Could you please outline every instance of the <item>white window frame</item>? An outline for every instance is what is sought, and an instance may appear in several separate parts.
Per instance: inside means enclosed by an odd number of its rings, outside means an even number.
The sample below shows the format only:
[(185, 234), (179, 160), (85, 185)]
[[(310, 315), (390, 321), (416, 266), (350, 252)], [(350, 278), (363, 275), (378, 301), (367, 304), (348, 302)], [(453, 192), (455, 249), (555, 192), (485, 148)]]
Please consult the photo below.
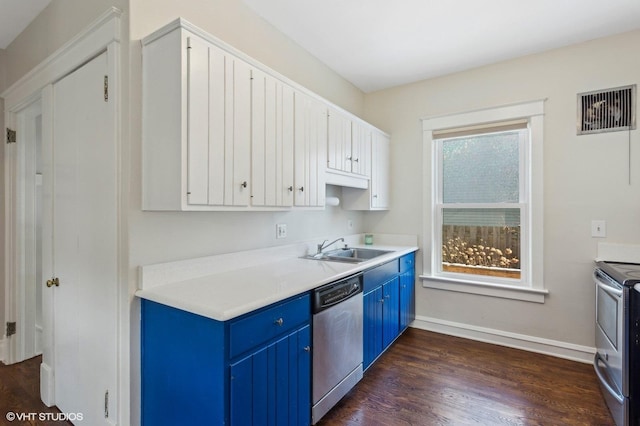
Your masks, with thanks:
[[(541, 303), (543, 303), (548, 291), (544, 289), (543, 272), (543, 129), (544, 100), (509, 105), (423, 119), (423, 140), (424, 174), (423, 178), (424, 222), (423, 273), (421, 277), (424, 287)], [(442, 130), (480, 126), (509, 122), (516, 120), (526, 120), (529, 133), (528, 141), (521, 143), (520, 203), (503, 205), (506, 207), (519, 207), (521, 211), (521, 276), (520, 280), (496, 278), (480, 275), (446, 272), (442, 271), (441, 258), (442, 236), (441, 198), (439, 187), (442, 177), (437, 173), (442, 170), (438, 163), (438, 150), (442, 143), (438, 143), (434, 138), (434, 133)], [(502, 207), (497, 204), (478, 204), (473, 207)]]

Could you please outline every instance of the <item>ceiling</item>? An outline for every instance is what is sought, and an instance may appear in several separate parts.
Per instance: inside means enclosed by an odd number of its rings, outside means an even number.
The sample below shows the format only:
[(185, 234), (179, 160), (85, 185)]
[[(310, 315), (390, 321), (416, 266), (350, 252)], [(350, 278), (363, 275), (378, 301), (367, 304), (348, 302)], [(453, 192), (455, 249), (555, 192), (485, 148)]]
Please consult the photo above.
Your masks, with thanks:
[(526, 1), (500, 0), (275, 0), (243, 0), (258, 14), (365, 93), (447, 74), (505, 60), (640, 28), (640, 0), (540, 0)]
[(52, 0), (0, 0), (0, 49), (5, 49)]

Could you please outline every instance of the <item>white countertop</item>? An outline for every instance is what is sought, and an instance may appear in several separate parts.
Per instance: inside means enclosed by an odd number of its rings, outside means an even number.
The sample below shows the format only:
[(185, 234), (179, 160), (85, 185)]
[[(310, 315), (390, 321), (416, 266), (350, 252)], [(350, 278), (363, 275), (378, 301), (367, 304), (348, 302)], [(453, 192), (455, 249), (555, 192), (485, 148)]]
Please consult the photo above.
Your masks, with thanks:
[(364, 247), (391, 251), (392, 252), (358, 264), (327, 261), (321, 261), (299, 258), (300, 246), (290, 246), (286, 249), (282, 248), (265, 249), (140, 267), (141, 289), (136, 292), (136, 296), (221, 321), (225, 321), (274, 303), (305, 292), (325, 284), (384, 263), (417, 250), (417, 244), (412, 245), (387, 245), (381, 244), (370, 246), (349, 243), (349, 247)]

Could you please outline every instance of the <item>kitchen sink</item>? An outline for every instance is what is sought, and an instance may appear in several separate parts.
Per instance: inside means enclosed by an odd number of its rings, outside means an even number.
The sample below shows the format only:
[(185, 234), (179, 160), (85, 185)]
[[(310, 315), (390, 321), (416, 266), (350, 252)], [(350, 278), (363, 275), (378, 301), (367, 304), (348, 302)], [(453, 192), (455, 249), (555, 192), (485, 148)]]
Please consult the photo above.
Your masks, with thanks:
[(391, 252), (391, 251), (361, 248), (346, 248), (342, 249), (337, 249), (324, 252), (320, 255), (310, 255), (303, 257), (307, 259), (342, 262), (349, 263), (358, 263), (378, 257)]

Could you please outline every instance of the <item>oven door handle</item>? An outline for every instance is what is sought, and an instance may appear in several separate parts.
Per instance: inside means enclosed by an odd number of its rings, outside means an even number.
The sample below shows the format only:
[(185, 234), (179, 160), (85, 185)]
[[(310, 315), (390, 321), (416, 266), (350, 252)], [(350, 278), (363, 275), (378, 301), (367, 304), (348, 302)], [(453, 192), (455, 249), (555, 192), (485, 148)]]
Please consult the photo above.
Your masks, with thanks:
[(600, 362), (607, 368), (608, 368), (606, 363), (597, 351), (594, 357), (594, 369), (598, 378), (598, 379), (608, 392), (610, 394), (621, 404), (625, 403), (624, 402), (624, 398), (621, 392), (617, 392), (609, 383), (605, 377), (600, 370), (599, 366)]
[(623, 291), (615, 288), (600, 280), (597, 275), (594, 275), (594, 278), (596, 285), (604, 291), (619, 298), (623, 296)]

